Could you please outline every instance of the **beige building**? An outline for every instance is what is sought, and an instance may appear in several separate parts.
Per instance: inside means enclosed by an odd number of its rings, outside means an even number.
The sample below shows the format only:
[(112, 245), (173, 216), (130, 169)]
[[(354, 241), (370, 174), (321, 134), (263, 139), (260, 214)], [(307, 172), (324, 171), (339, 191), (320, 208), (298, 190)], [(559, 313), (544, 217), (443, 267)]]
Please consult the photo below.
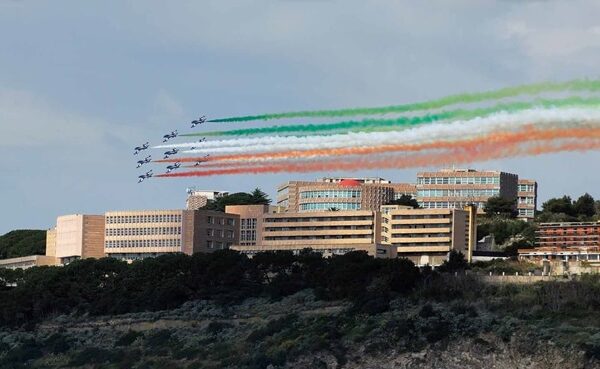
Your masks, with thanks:
[(323, 178), (317, 181), (291, 181), (279, 186), (277, 194), (277, 205), (292, 213), (299, 212), (320, 212), (334, 209), (343, 211), (362, 210), (378, 211), (380, 207), (399, 197), (403, 194), (414, 194), (416, 188), (409, 184), (395, 184), (381, 178)]
[(523, 179), (519, 179), (518, 182), (517, 207), (518, 213), (518, 218), (528, 221), (534, 221), (535, 212), (537, 207), (537, 182), (533, 180)]
[(395, 248), (379, 244), (380, 234), (378, 227), (378, 212), (368, 211), (324, 211), (325, 212), (271, 213), (264, 213), (256, 245), (236, 245), (232, 249), (248, 254), (265, 251), (286, 250), (296, 252), (309, 248), (322, 253), (326, 256), (346, 253), (352, 251), (367, 251), (370, 255), (378, 257), (395, 257)]
[(225, 207), (225, 212), (231, 214), (235, 214), (239, 216), (240, 227), (239, 238), (239, 246), (253, 246), (257, 245), (257, 241), (262, 239), (262, 228), (264, 215), (270, 213), (276, 213), (270, 205), (231, 205)]
[(15, 269), (26, 269), (37, 266), (47, 266), (56, 265), (56, 258), (51, 256), (39, 255), (32, 255), (30, 256), (20, 257), (0, 260), (0, 268)]
[(396, 247), (398, 257), (404, 257), (409, 259), (419, 266), (428, 265), (437, 266), (447, 259), (448, 253), (452, 250), (461, 251), (470, 261), (476, 242), (476, 209), (472, 206), (465, 210), (459, 209), (415, 209), (406, 206), (390, 205), (381, 207), (381, 243)]
[(188, 194), (186, 202), (186, 210), (198, 210), (204, 207), (208, 202), (208, 200), (214, 200), (219, 198), (225, 196), (229, 195), (229, 192), (225, 191), (199, 190), (195, 188), (188, 188), (186, 192)]
[(106, 234), (104, 248), (107, 255), (113, 257), (129, 261), (176, 252), (182, 252), (190, 255), (197, 252), (209, 252), (227, 248), (239, 242), (239, 216), (215, 211), (201, 210), (196, 211), (184, 210), (148, 210), (144, 211), (119, 211), (106, 213)]
[(74, 260), (84, 258), (99, 258), (104, 257), (104, 216), (100, 215), (84, 215), (79, 214), (73, 215), (58, 216), (57, 220), (56, 227), (47, 231), (46, 244), (46, 256), (55, 257), (57, 264), (62, 265), (67, 264)]
[(517, 199), (518, 189), (518, 176), (514, 174), (496, 171), (479, 171), (471, 169), (444, 169), (434, 172), (422, 172), (417, 174), (416, 197), (421, 207), (428, 209), (461, 209), (470, 204), (476, 205), (481, 214), (484, 210), (488, 198), (498, 196), (512, 200)]

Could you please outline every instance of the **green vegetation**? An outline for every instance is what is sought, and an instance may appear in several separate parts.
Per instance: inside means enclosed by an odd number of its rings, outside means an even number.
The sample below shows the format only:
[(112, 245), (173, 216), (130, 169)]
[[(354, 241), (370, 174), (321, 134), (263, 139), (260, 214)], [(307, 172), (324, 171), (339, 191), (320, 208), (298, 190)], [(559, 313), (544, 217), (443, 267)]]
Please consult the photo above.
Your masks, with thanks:
[(397, 199), (395, 199), (386, 203), (386, 205), (400, 205), (411, 206), (416, 209), (421, 207), (420, 206), (416, 199), (411, 196), (412, 195), (403, 194)]
[(44, 255), (45, 253), (46, 231), (40, 230), (15, 230), (0, 236), (0, 259), (19, 257), (31, 255)]
[(517, 199), (506, 199), (502, 197), (498, 196), (496, 197), (491, 197), (488, 199), (484, 208), (485, 213), (489, 216), (498, 216), (508, 218), (516, 218), (518, 214), (516, 210), (517, 203)]
[[(548, 361), (546, 368), (572, 368), (564, 361), (581, 357), (590, 369), (600, 364), (600, 278), (596, 276), (573, 280), (520, 285), (486, 284), (475, 274), (453, 276), (455, 271), (465, 268), (464, 259), (457, 252), (446, 265), (447, 274), (425, 270), (420, 272), (407, 260), (376, 260), (358, 252), (326, 259), (307, 251), (297, 256), (284, 252), (259, 254), (252, 260), (230, 251), (198, 256), (173, 255), (137, 262), (131, 265), (108, 260), (83, 260), (62, 268), (36, 268), (22, 276), (21, 284), (29, 288), (50, 278), (61, 285), (39, 297), (39, 305), (25, 307), (18, 312), (40, 321), (39, 327), (23, 319), (24, 329), (12, 329), (13, 320), (4, 320), (5, 327), (0, 329), (0, 368), (178, 368), (224, 368), (251, 369), (282, 368), (385, 367), (391, 358), (410, 364), (427, 349), (440, 360), (446, 351), (451, 359), (477, 357), (484, 361), (491, 352), (499, 360), (525, 360)], [(27, 291), (20, 286), (0, 296), (2, 314), (7, 318), (6, 299), (27, 303)], [(509, 263), (503, 261), (477, 265), (480, 269), (508, 267)], [(66, 299), (65, 289), (78, 297), (76, 305)], [(452, 367), (441, 361), (431, 367)], [(49, 307), (50, 298), (62, 300)], [(70, 309), (61, 308), (64, 303), (71, 304)]]
[(598, 219), (598, 212), (599, 202), (595, 200), (592, 196), (586, 193), (574, 201), (568, 196), (564, 196), (561, 198), (552, 198), (542, 204), (542, 210), (536, 217), (536, 221), (541, 222), (558, 222), (581, 221), (590, 221)]
[(235, 193), (217, 198), (216, 200), (208, 200), (207, 205), (204, 206), (204, 209), (208, 210), (225, 211), (225, 207), (229, 205), (253, 205), (262, 204), (267, 205), (271, 203), (271, 201), (266, 193), (257, 188), (251, 193), (247, 193), (243, 192)]

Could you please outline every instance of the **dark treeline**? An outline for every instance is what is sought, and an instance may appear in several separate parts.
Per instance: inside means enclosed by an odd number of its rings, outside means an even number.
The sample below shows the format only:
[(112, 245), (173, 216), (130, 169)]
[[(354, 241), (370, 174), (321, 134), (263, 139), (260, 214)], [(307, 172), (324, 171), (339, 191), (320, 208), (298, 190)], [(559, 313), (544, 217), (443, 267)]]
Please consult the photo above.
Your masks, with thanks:
[(129, 265), (124, 262), (109, 258), (80, 260), (63, 267), (37, 267), (23, 271), (0, 270), (0, 325), (18, 325), (37, 322), (55, 315), (73, 313), (99, 315), (161, 310), (173, 308), (193, 299), (210, 299), (230, 304), (256, 295), (278, 298), (309, 288), (314, 290), (318, 299), (348, 299), (354, 302), (356, 307), (367, 312), (386, 311), (390, 298), (411, 291), (421, 278), (421, 274), (411, 261), (404, 259), (375, 259), (362, 252), (352, 252), (342, 256), (324, 258), (319, 254), (307, 250), (297, 255), (287, 252), (258, 253), (252, 260), (234, 251), (224, 250), (215, 253), (194, 255), (174, 254), (138, 261)]

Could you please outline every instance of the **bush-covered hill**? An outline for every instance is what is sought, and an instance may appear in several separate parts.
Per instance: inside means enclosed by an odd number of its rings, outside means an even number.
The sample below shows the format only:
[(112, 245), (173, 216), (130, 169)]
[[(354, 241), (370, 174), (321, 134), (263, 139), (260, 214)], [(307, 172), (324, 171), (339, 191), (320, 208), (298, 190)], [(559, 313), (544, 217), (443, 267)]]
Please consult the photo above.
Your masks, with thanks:
[(63, 267), (44, 267), (0, 273), (0, 284), (6, 287), (0, 294), (0, 368), (107, 368), (212, 368), (250, 369), (303, 368), (449, 368), (600, 368), (600, 277), (522, 285), (485, 284), (474, 272), (456, 277), (454, 271), (463, 264), (455, 261), (444, 266), (448, 274), (416, 269), (408, 260), (374, 259), (358, 252), (326, 259), (309, 251), (296, 256), (286, 252), (257, 254), (252, 260), (233, 251), (225, 250), (213, 254), (169, 255), (127, 264), (112, 259), (82, 260)]
[(42, 230), (15, 230), (0, 236), (0, 259), (18, 257), (32, 255), (44, 255), (45, 253), (46, 231)]

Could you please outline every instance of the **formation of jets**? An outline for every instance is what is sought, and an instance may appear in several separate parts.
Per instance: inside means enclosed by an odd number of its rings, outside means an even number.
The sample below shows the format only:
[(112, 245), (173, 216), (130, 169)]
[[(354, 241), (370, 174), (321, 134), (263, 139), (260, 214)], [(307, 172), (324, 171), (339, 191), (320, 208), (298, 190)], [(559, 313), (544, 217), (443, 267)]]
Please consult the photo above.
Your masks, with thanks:
[[(179, 135), (177, 130), (175, 130), (162, 136), (162, 142), (165, 143), (172, 139), (176, 138)], [(205, 116), (200, 116), (200, 117), (191, 121), (191, 129), (206, 122), (207, 121)], [(154, 176), (152, 169), (144, 174), (138, 176), (138, 184), (149, 178)], [(134, 155), (138, 155), (139, 153), (148, 149), (149, 147), (149, 142), (147, 142), (142, 145), (134, 148)], [(152, 162), (152, 157), (150, 155), (142, 160), (138, 160), (136, 168), (140, 168), (144, 165)], [(180, 150), (174, 147), (173, 149), (169, 150), (164, 153), (164, 159), (168, 159), (170, 156), (177, 155)], [(167, 174), (180, 168), (182, 163), (178, 162), (167, 166)], [(204, 158), (196, 162), (194, 166), (198, 166), (202, 163), (207, 161), (208, 153)], [(199, 144), (206, 141), (206, 137), (203, 137), (196, 142)], [(189, 149), (194, 150), (198, 148), (198, 146), (194, 146)]]

